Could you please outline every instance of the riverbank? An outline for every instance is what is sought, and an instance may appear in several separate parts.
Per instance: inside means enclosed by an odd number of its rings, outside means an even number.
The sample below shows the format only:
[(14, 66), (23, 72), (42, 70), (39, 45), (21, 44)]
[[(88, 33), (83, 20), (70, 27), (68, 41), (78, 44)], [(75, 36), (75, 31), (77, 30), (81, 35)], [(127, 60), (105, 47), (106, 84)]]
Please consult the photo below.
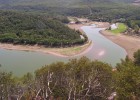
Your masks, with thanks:
[(34, 46), (28, 45), (17, 45), (2, 43), (0, 43), (0, 49), (14, 50), (25, 51), (39, 52), (43, 53), (50, 54), (61, 57), (69, 57), (74, 56), (81, 55), (89, 51), (91, 47), (91, 43), (93, 42), (89, 41), (83, 45), (79, 45), (70, 47), (62, 48), (64, 47), (56, 48), (48, 48), (47, 46), (47, 48), (43, 46), (35, 45)]
[[(92, 41), (89, 41), (85, 44), (80, 46), (76, 46), (64, 48), (60, 47), (61, 48), (48, 48), (41, 46), (36, 45), (32, 46), (28, 45), (18, 45), (8, 44), (0, 43), (0, 48), (3, 49), (14, 50), (27, 51), (40, 52), (44, 53), (51, 54), (61, 57), (67, 57), (81, 55), (88, 52), (91, 48)], [(82, 24), (68, 24), (67, 26), (72, 29), (78, 30), (83, 33), (84, 33), (82, 29), (80, 28), (84, 26), (88, 26), (92, 24), (98, 25), (96, 26), (99, 28), (104, 28), (108, 27), (109, 23), (98, 22), (94, 22), (90, 21), (90, 22)]]
[(133, 55), (135, 51), (136, 52), (139, 48), (140, 50), (140, 39), (138, 38), (133, 37), (121, 34), (116, 35), (111, 33), (111, 32), (105, 30), (101, 30), (103, 31), (100, 31), (103, 36), (104, 34), (104, 36), (112, 41), (125, 49), (128, 55), (131, 59), (134, 59)]
[(111, 25), (107, 22), (98, 22), (90, 21), (90, 22), (82, 24), (83, 23), (79, 24), (68, 24), (68, 27), (72, 29), (79, 30), (82, 32), (84, 31), (80, 28), (84, 26), (89, 26), (93, 24), (96, 25), (97, 28), (107, 28)]
[(90, 48), (91, 42), (90, 40), (89, 42), (88, 42), (85, 44), (80, 46), (76, 46), (65, 48), (46, 48), (42, 46), (34, 45), (35, 46), (25, 45), (18, 45), (8, 44), (0, 43), (0, 48), (3, 49), (12, 50), (27, 51), (40, 52), (48, 54), (51, 54), (62, 57), (67, 57), (79, 55), (84, 53), (88, 52), (88, 51), (91, 47)]

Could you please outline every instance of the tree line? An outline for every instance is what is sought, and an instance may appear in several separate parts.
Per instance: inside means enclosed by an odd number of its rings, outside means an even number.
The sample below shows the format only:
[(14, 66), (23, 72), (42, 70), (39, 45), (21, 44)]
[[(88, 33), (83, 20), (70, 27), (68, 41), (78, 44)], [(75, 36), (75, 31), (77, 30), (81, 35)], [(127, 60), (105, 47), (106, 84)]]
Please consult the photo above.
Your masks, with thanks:
[(62, 47), (75, 45), (79, 45), (85, 43), (87, 40), (87, 38), (84, 34), (85, 39), (81, 39), (80, 35), (83, 35), (79, 31), (73, 30), (67, 27), (67, 26), (60, 22), (60, 20), (65, 23), (67, 23), (67, 19), (56, 18), (51, 18), (44, 15), (40, 15), (30, 14), (8, 11), (0, 11), (0, 42), (5, 43), (21, 44), (25, 45), (30, 44), (28, 45), (33, 45), (37, 44), (39, 45), (43, 45), (47, 47), (58, 47), (62, 46)]
[[(85, 17), (90, 19), (94, 21), (109, 22), (122, 22), (128, 24), (129, 27), (136, 31), (134, 32), (137, 33), (138, 33), (140, 27), (138, 23), (139, 23), (140, 17), (140, 7), (138, 6), (133, 6), (133, 5), (121, 2), (115, 2), (115, 3), (108, 0), (105, 1), (101, 0), (97, 2), (96, 0), (91, 1), (85, 0), (83, 1), (80, 2), (82, 3), (76, 3), (72, 5), (68, 5), (67, 7), (63, 6), (57, 6), (53, 5), (53, 7), (48, 5), (42, 5), (36, 6), (32, 5), (12, 6), (13, 5), (6, 7), (0, 9), (4, 9), (9, 10), (11, 9), (19, 11), (30, 12), (39, 12), (39, 13), (51, 15), (70, 16)], [(67, 22), (69, 21), (65, 18), (60, 20), (63, 22)], [(134, 24), (135, 22), (135, 25), (130, 25), (130, 23)], [(54, 3), (55, 5), (55, 0)], [(115, 0), (117, 1), (119, 0)], [(128, 3), (128, 0), (127, 1)]]
[[(133, 30), (136, 31), (131, 33), (139, 33), (139, 27), (140, 27), (138, 23), (139, 23), (140, 17), (140, 8), (139, 6), (135, 6), (124, 2), (128, 2), (130, 3), (135, 0), (124, 0), (123, 2), (119, 0), (115, 0), (111, 2), (110, 0), (105, 0), (107, 1), (101, 0), (82, 0), (79, 4), (79, 0), (77, 0), (78, 2), (77, 4), (76, 1), (72, 1), (72, 2), (76, 2), (69, 5), (68, 5), (66, 1), (67, 6), (63, 6), (61, 3), (61, 6), (57, 5), (55, 5), (56, 1), (53, 1), (54, 6), (48, 5), (46, 5), (50, 3), (50, 1), (46, 1), (49, 3), (44, 2), (47, 4), (45, 5), (35, 5), (37, 6), (30, 4), (32, 5), (22, 5), (22, 6), (17, 5), (13, 6), (13, 5), (6, 6), (2, 6), (0, 9), (12, 10), (28, 12), (32, 12), (36, 13), (36, 12), (44, 14), (52, 15), (59, 16), (57, 15), (64, 16), (70, 16), (85, 17), (90, 19), (94, 21), (112, 22), (122, 22), (128, 24), (129, 27), (132, 28), (132, 32)], [(68, 20), (66, 18), (62, 19), (59, 17), (62, 22), (68, 22)], [(130, 24), (130, 23), (134, 24), (135, 22), (135, 25), (131, 25)], [(61, 1), (62, 3), (64, 2), (62, 1)], [(45, 1), (40, 1), (43, 2)]]
[(0, 71), (0, 96), (1, 100), (8, 100), (8, 98), (17, 98), (21, 100), (55, 100), (53, 99), (60, 100), (108, 100), (114, 100), (112, 99), (119, 100), (139, 100), (140, 98), (140, 50), (138, 50), (138, 51), (134, 53), (134, 61), (133, 61), (127, 57), (118, 64), (116, 65), (115, 70), (112, 70), (112, 66), (106, 63), (98, 61), (92, 61), (85, 57), (83, 57), (79, 59), (74, 59), (68, 60), (70, 61), (66, 63), (62, 62), (59, 62), (44, 66), (41, 68), (35, 71), (35, 76), (34, 76), (30, 73), (25, 74), (22, 78), (17, 78), (12, 76), (12, 73), (8, 73)]
[(129, 34), (136, 35), (140, 35), (140, 20), (130, 20), (126, 21), (126, 23), (127, 24), (129, 28), (127, 33)]

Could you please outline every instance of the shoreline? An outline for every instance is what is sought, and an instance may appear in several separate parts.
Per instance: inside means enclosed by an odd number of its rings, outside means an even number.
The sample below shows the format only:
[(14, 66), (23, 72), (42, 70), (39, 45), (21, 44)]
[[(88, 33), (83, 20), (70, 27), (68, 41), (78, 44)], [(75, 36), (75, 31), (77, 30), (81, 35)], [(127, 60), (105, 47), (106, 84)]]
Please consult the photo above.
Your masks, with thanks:
[[(91, 41), (88, 41), (86, 44), (82, 45), (76, 46), (65, 48), (47, 48), (42, 46), (34, 45), (35, 46), (27, 45), (17, 45), (2, 43), (0, 43), (0, 49), (11, 50), (23, 51), (38, 52), (46, 54), (50, 54), (61, 57), (68, 57), (80, 55), (85, 53), (88, 52), (91, 47)], [(74, 51), (69, 54), (66, 53), (66, 55), (64, 51), (66, 50), (66, 52), (70, 50), (71, 51), (75, 49), (77, 49), (80, 48), (82, 49), (78, 51)]]
[(100, 31), (101, 34), (113, 42), (117, 44), (126, 50), (128, 57), (132, 59), (133, 61), (134, 59), (133, 55), (134, 53), (135, 52), (139, 49), (140, 49), (140, 39), (138, 38), (136, 38), (134, 37), (121, 34), (119, 34), (117, 35), (105, 30)]
[[(57, 47), (52, 48), (36, 45), (31, 46), (33, 45), (17, 45), (6, 43), (0, 43), (0, 49), (12, 50), (23, 51), (39, 52), (47, 54), (50, 54), (61, 57), (68, 57), (81, 55), (87, 52), (88, 52), (92, 45), (91, 46), (92, 42), (91, 41), (87, 41), (85, 44), (81, 45), (74, 46), (70, 47), (66, 47), (62, 48), (64, 47), (57, 48)], [(83, 30), (80, 28), (83, 26), (85, 25), (83, 25), (79, 27), (76, 29), (83, 33)], [(71, 28), (69, 25), (69, 23), (67, 26), (72, 29), (73, 29), (75, 28)]]
[[(39, 52), (47, 54), (50, 54), (61, 57), (72, 57), (85, 54), (86, 53), (92, 48), (92, 41), (87, 41), (86, 43), (82, 45), (69, 47), (65, 48), (51, 48), (35, 45), (34, 46), (28, 45), (17, 45), (4, 43), (0, 43), (0, 49), (13, 50), (24, 51)], [(72, 29), (78, 30), (82, 33), (85, 34), (83, 30), (82, 31), (81, 27), (86, 26), (93, 25), (91, 24), (96, 24), (97, 26), (97, 28), (104, 28), (108, 27), (109, 23), (107, 22), (96, 22), (90, 21), (90, 22), (82, 24), (67, 24), (68, 27)]]

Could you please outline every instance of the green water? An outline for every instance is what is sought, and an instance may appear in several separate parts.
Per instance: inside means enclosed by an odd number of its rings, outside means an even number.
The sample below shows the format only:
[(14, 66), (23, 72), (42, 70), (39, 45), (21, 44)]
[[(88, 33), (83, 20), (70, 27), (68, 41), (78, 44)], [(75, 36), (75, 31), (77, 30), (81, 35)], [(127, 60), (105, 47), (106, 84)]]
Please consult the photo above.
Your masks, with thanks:
[(103, 29), (97, 28), (92, 27), (94, 26), (85, 26), (83, 27), (82, 28), (85, 33), (86, 33), (90, 40), (92, 40), (92, 48), (87, 52), (81, 55), (73, 57), (66, 58), (55, 56), (50, 54), (46, 54), (38, 52), (30, 52), (24, 51), (10, 50), (0, 49), (0, 63), (2, 67), (0, 68), (5, 71), (9, 71), (13, 72), (13, 74), (17, 76), (21, 76), (28, 72), (33, 72), (37, 69), (45, 65), (50, 64), (54, 62), (60, 61), (64, 61), (65, 62), (69, 60), (67, 59), (78, 58), (82, 56), (86, 56), (91, 59), (94, 60), (96, 59), (101, 61), (106, 62), (114, 66), (116, 65), (116, 63), (120, 62), (120, 59), (124, 59), (126, 55), (126, 51), (124, 49), (117, 45), (112, 42), (100, 34), (99, 31)]

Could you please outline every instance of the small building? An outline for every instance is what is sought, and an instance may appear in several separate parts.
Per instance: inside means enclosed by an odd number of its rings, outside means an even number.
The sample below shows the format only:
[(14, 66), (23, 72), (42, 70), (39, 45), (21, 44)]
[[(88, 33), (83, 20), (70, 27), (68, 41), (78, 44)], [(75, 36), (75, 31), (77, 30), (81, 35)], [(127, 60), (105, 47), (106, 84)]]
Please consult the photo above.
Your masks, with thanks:
[(118, 28), (116, 24), (113, 24), (110, 26), (111, 30), (117, 29)]
[(74, 23), (76, 22), (72, 21), (68, 24), (76, 24)]

